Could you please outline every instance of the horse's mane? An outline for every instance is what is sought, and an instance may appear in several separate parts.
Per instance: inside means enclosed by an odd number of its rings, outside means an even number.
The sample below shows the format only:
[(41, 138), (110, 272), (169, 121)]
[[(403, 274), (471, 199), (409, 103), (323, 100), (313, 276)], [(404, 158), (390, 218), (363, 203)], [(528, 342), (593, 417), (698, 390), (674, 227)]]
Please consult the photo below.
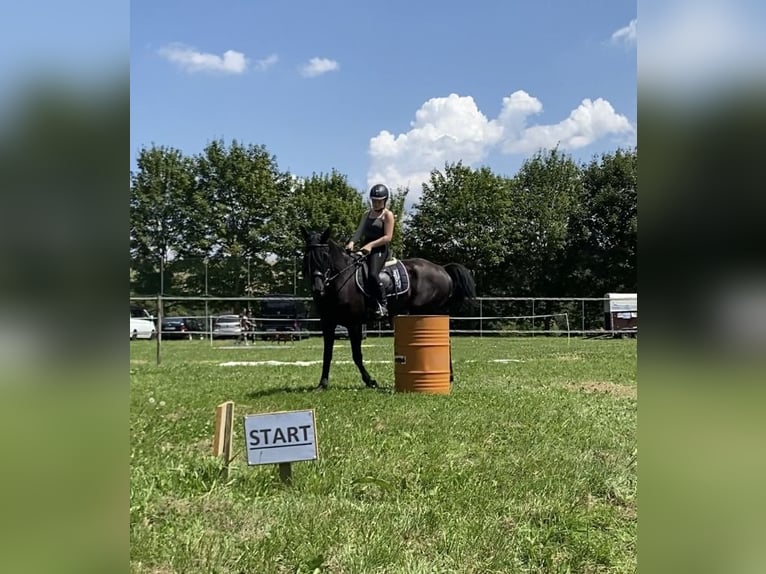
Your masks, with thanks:
[(328, 238), (328, 245), (331, 251), (345, 253), (343, 246), (332, 238)]
[[(304, 276), (308, 277), (310, 274), (310, 268), (319, 269), (325, 268), (328, 263), (334, 266), (343, 266), (348, 263), (349, 257), (346, 253), (344, 247), (332, 238), (326, 239), (327, 250), (323, 256), (320, 250), (307, 250), (303, 265)], [(323, 259), (329, 256), (329, 261)]]
[(333, 239), (329, 237), (328, 242), (330, 257), (331, 262), (336, 263), (340, 263), (344, 265), (348, 262), (350, 258), (349, 254), (345, 250), (345, 246), (337, 242)]

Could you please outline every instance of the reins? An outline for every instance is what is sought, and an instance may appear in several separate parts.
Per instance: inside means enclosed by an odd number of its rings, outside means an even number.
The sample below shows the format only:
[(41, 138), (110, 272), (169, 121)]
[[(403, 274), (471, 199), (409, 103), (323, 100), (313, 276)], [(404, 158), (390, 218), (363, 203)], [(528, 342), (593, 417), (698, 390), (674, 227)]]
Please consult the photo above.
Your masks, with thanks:
[(350, 268), (359, 266), (366, 256), (362, 257), (357, 257), (352, 263), (348, 265), (333, 275), (325, 279), (326, 286), (330, 284), (329, 283)]

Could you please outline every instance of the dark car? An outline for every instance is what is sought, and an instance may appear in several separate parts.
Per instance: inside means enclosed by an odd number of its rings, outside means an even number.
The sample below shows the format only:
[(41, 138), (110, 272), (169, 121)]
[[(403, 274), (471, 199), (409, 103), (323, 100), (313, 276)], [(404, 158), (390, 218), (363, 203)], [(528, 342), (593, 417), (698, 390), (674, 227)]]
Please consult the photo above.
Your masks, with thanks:
[(180, 339), (191, 340), (195, 338), (203, 338), (204, 325), (202, 321), (191, 317), (163, 317), (162, 322), (161, 337), (166, 340), (175, 339)]
[[(341, 325), (337, 325), (335, 329), (335, 339), (349, 339), (349, 333), (347, 327)], [(367, 328), (363, 324), (362, 331), (362, 339), (367, 339)]]
[(308, 315), (307, 307), (304, 301), (286, 296), (285, 298), (262, 300), (260, 306), (259, 330), (263, 340), (300, 340), (309, 336), (308, 331), (304, 323)]

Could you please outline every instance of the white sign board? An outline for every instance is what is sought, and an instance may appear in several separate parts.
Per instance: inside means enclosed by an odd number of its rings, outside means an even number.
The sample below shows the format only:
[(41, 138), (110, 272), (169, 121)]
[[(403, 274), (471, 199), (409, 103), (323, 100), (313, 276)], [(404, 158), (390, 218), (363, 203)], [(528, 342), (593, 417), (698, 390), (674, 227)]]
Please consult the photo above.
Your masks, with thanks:
[(245, 439), (248, 464), (254, 465), (313, 460), (317, 459), (317, 441), (314, 412), (312, 409), (305, 411), (292, 411), (260, 414), (254, 415), (246, 415), (244, 421)]

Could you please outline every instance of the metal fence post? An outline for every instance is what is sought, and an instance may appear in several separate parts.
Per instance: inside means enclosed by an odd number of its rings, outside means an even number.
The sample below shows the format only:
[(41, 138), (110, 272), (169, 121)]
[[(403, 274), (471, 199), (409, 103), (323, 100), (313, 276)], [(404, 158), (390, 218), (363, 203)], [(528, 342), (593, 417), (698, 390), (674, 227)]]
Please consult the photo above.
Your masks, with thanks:
[(479, 316), (480, 314), (479, 321), (479, 336), (483, 338), (483, 299), (479, 299)]
[(156, 363), (158, 367), (161, 362), (161, 334), (162, 322), (163, 310), (162, 295), (158, 295), (157, 300), (157, 318), (156, 347)]

